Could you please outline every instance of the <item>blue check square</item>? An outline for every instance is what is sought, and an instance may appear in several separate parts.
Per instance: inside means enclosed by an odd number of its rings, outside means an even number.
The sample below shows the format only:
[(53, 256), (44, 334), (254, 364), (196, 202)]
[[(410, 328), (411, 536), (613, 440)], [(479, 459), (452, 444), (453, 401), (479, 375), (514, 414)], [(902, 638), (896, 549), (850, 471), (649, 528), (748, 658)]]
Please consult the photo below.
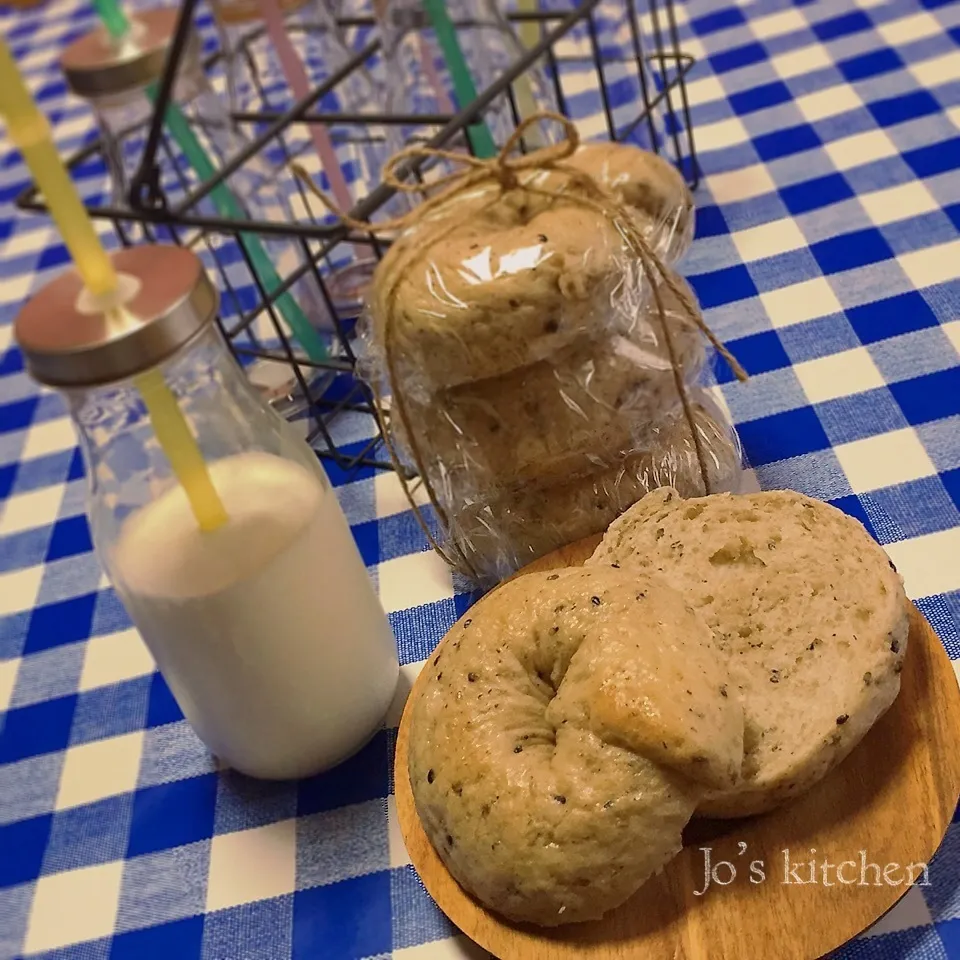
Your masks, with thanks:
[(949, 369), (892, 384), (889, 389), (900, 406), (910, 424), (917, 425), (933, 420), (960, 414), (960, 366), (955, 366)]
[(791, 214), (795, 216), (849, 199), (856, 195), (842, 174), (836, 173), (784, 187), (780, 191), (780, 195)]
[(828, 41), (857, 32), (871, 29), (872, 23), (865, 13), (858, 11), (813, 24), (812, 29), (819, 39), (823, 41)]
[(364, 958), (389, 953), (392, 948), (390, 893), (390, 873), (383, 871), (297, 892), (294, 897), (292, 960), (312, 960), (319, 956)]
[(77, 694), (62, 697), (8, 710), (0, 739), (0, 764), (7, 763), (60, 750), (68, 744), (77, 703)]
[(739, 424), (737, 428), (749, 463), (759, 465), (786, 459), (830, 447), (830, 443), (814, 410), (808, 406)]
[(387, 796), (389, 792), (388, 769), (388, 746), (386, 732), (380, 730), (361, 751), (332, 770), (301, 780), (298, 786), (297, 814), (301, 816)]
[(930, 178), (942, 173), (949, 172), (960, 168), (960, 136), (904, 152), (903, 158), (918, 177), (923, 178)]
[(55, 525), (49, 543), (45, 561), (50, 562), (79, 554), (92, 552), (93, 548), (89, 526), (87, 519), (84, 515), (77, 515), (58, 521)]
[(888, 72), (901, 69), (905, 64), (895, 51), (888, 48), (874, 51), (839, 62), (837, 66), (846, 79), (851, 82), (859, 81)]
[(754, 138), (753, 145), (760, 158), (768, 163), (782, 157), (808, 150), (816, 149), (822, 146), (822, 141), (811, 124), (801, 124), (789, 128), (778, 130), (774, 132)]
[(42, 816), (14, 822), (0, 827), (0, 888), (10, 887), (33, 880), (39, 876), (52, 824), (52, 816), (47, 814)]
[(871, 228), (829, 238), (811, 245), (811, 251), (825, 274), (832, 274), (894, 258), (894, 253), (878, 229)]
[(97, 593), (88, 593), (81, 596), (37, 608), (32, 615), (24, 649), (26, 654), (84, 640), (89, 637), (97, 597)]
[(196, 960), (201, 960), (204, 929), (204, 919), (202, 914), (175, 921), (115, 935), (112, 939), (109, 960)]
[(932, 95), (926, 91), (919, 91), (914, 93), (907, 94), (868, 104), (868, 108), (880, 126), (888, 127), (931, 114), (939, 113), (941, 108)]
[(847, 317), (862, 343), (868, 344), (914, 331), (938, 325), (938, 320), (921, 293), (914, 290), (906, 293), (850, 308), (846, 311)]
[[(133, 799), (133, 810), (127, 856), (132, 857), (193, 843), (212, 836), (216, 804), (217, 774), (207, 774), (202, 776), (137, 790)], [(176, 815), (171, 817), (171, 811), (176, 811)]]
[(43, 864), (43, 874), (50, 874), (120, 860), (125, 854), (133, 800), (128, 793), (55, 812)]
[(390, 871), (391, 899), (394, 914), (393, 929), (393, 949), (397, 950), (454, 936), (458, 931), (442, 912), (429, 894), (412, 866), (408, 865)]

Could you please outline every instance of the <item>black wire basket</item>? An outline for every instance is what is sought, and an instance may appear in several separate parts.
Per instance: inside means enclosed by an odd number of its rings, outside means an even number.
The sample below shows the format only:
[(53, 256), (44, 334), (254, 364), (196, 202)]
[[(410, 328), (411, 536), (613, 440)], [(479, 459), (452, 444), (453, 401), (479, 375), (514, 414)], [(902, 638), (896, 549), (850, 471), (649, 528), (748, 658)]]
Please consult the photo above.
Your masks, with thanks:
[[(293, 220), (243, 220), (204, 214), (204, 201), (233, 174), (266, 153), (293, 161), (310, 123), (323, 123), (340, 141), (385, 143), (389, 128), (417, 129), (413, 139), (430, 148), (471, 150), (468, 127), (482, 120), (492, 104), (506, 100), (514, 125), (521, 121), (515, 83), (538, 64), (550, 80), (558, 110), (575, 121), (580, 118), (564, 79), (576, 74), (580, 88), (597, 92), (600, 101), (591, 118), (602, 117), (603, 135), (616, 142), (634, 142), (666, 155), (694, 188), (699, 178), (685, 79), (695, 60), (680, 50), (673, 0), (615, 0), (626, 41), (611, 49), (604, 39), (611, 0), (584, 0), (576, 6), (508, 14), (514, 25), (534, 25), (540, 38), (469, 105), (452, 114), (387, 114), (373, 109), (350, 113), (317, 110), (319, 103), (357, 72), (369, 69), (381, 51), (378, 39), (360, 42), (351, 58), (308, 94), (285, 109), (277, 109), (262, 86), (260, 110), (232, 113), (233, 121), (254, 133), (246, 146), (224, 162), (213, 177), (193, 181), (174, 168), (163, 150), (163, 118), (193, 24), (196, 0), (182, 0), (175, 34), (158, 90), (142, 159), (124, 203), (87, 203), (91, 217), (111, 223), (121, 244), (170, 240), (202, 250), (221, 291), (220, 325), (238, 361), (248, 368), (256, 361), (282, 370), (279, 391), (271, 398), (279, 411), (301, 422), (304, 434), (319, 455), (348, 472), (359, 466), (390, 468), (368, 386), (354, 375), (357, 359), (355, 330), (360, 304), (336, 298), (330, 284), (347, 249), (374, 263), (385, 251), (384, 241), (372, 233), (353, 231), (333, 218), (297, 178), (289, 177), (301, 216)], [(287, 333), (277, 303), (306, 274), (312, 273), (331, 320), (327, 357), (310, 360)], [(240, 236), (285, 237), (301, 249), (300, 264), (267, 291)], [(383, 183), (373, 186), (349, 212), (353, 221), (370, 221), (387, 208), (397, 191)], [(364, 443), (344, 442), (336, 422), (348, 414), (372, 418)], [(104, 146), (99, 138), (67, 158), (72, 172), (103, 160)], [(373, 34), (374, 19), (360, 16), (337, 19), (346, 34), (362, 38)], [(412, 157), (397, 170), (404, 180), (429, 178), (429, 160)], [(27, 187), (16, 201), (22, 211), (47, 212), (35, 186)], [(631, 77), (633, 94), (625, 100), (616, 90), (625, 75)], [(212, 71), (222, 64), (222, 54), (214, 54), (203, 66)], [(166, 189), (173, 175), (176, 189)]]

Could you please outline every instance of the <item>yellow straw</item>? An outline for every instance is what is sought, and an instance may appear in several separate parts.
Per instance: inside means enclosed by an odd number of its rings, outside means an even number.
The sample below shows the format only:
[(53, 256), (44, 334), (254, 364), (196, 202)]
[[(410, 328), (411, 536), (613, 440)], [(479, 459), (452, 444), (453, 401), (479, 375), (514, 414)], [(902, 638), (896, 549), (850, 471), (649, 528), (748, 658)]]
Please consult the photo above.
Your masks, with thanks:
[[(86, 287), (97, 297), (109, 296), (117, 289), (117, 276), (110, 259), (101, 245), (92, 223), (54, 146), (48, 121), (38, 110), (26, 87), (5, 41), (0, 38), (0, 113), (5, 117), (9, 138), (20, 150), (46, 200), (47, 205)], [(200, 528), (206, 531), (214, 530), (227, 521), (227, 515), (212, 482), (196, 442), (173, 395), (159, 370), (153, 369), (134, 379), (142, 395), (156, 436), (187, 496)]]
[(176, 399), (159, 370), (153, 369), (139, 376), (135, 381), (144, 401), (159, 443), (171, 464), (174, 473), (184, 490), (199, 526), (203, 531), (213, 531), (228, 520), (224, 507), (212, 482), (198, 446), (181, 412)]
[[(539, 111), (530, 76), (525, 73), (515, 81), (515, 90), (517, 101), (518, 111), (522, 119), (531, 116)], [(519, 25), (519, 36), (524, 47), (531, 50), (540, 40), (540, 27), (536, 22), (524, 21)], [(517, 8), (519, 13), (532, 13), (538, 10), (537, 0), (517, 0)], [(539, 128), (533, 127), (527, 135), (530, 146), (537, 147), (544, 146), (543, 137)], [(531, 69), (537, 69), (536, 64)]]

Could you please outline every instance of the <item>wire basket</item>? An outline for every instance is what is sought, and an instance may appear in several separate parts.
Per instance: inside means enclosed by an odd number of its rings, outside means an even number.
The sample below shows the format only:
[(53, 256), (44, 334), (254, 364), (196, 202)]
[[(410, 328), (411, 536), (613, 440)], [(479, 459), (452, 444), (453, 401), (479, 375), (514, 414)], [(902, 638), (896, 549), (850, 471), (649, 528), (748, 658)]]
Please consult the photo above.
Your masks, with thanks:
[[(390, 468), (368, 387), (355, 377), (355, 325), (361, 306), (357, 298), (338, 294), (345, 263), (380, 259), (385, 242), (370, 233), (354, 232), (335, 220), (295, 177), (289, 177), (289, 200), (296, 213), (292, 219), (240, 220), (203, 214), (202, 207), (211, 192), (242, 168), (267, 155), (280, 164), (307, 158), (308, 124), (322, 121), (341, 150), (368, 143), (385, 144), (390, 129), (401, 128), (427, 147), (470, 150), (466, 129), (486, 115), (494, 103), (507, 101), (514, 125), (521, 121), (515, 83), (538, 63), (550, 79), (558, 110), (580, 124), (586, 138), (634, 143), (667, 155), (695, 188), (699, 175), (685, 79), (695, 60), (680, 50), (673, 0), (584, 0), (577, 7), (540, 0), (540, 10), (510, 12), (509, 17), (529, 45), (526, 51), (470, 104), (455, 114), (391, 114), (320, 109), (355, 72), (376, 70), (380, 49), (371, 16), (341, 17), (337, 23), (355, 42), (353, 57), (306, 96), (280, 111), (265, 97), (262, 110), (232, 114), (235, 123), (254, 132), (246, 147), (227, 160), (214, 176), (201, 181), (176, 168), (162, 150), (162, 118), (192, 25), (196, 0), (183, 0), (140, 166), (124, 204), (87, 201), (90, 216), (111, 223), (121, 244), (170, 240), (198, 250), (221, 291), (220, 325), (235, 355), (279, 411), (298, 424), (318, 455), (348, 472), (360, 466)], [(328, 357), (310, 360), (289, 336), (278, 310), (278, 300), (309, 272), (313, 274), (331, 318)], [(300, 265), (282, 277), (279, 286), (266, 290), (240, 238), (241, 233), (291, 239), (302, 253)], [(354, 220), (371, 221), (387, 209), (396, 192), (385, 184), (374, 184), (349, 212)], [(67, 165), (74, 173), (103, 163), (103, 144), (99, 138), (68, 158)], [(16, 200), (20, 210), (47, 212), (35, 186), (28, 187)], [(430, 162), (413, 158), (400, 168), (404, 178), (430, 179)], [(339, 429), (347, 417), (371, 418), (366, 429)], [(204, 66), (214, 73), (223, 62), (217, 53)], [(266, 384), (260, 381), (266, 368), (275, 371)]]

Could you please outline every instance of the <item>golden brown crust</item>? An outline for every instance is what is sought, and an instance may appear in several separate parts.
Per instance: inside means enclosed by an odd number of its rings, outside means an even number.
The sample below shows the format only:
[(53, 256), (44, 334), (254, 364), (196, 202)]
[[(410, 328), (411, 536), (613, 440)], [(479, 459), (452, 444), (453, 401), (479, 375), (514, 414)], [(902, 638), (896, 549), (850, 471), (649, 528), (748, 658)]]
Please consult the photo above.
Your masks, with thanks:
[(722, 680), (708, 629), (661, 580), (643, 584), (613, 568), (577, 569), (519, 577), (481, 600), (451, 632), (428, 663), (429, 678), (413, 708), (410, 736), (409, 771), (417, 808), (427, 834), (454, 877), (484, 903), (511, 918), (550, 925), (594, 918), (621, 903), (679, 850), (681, 830), (708, 783), (728, 782), (738, 774), (742, 755), (742, 716), (737, 702), (721, 695)]

